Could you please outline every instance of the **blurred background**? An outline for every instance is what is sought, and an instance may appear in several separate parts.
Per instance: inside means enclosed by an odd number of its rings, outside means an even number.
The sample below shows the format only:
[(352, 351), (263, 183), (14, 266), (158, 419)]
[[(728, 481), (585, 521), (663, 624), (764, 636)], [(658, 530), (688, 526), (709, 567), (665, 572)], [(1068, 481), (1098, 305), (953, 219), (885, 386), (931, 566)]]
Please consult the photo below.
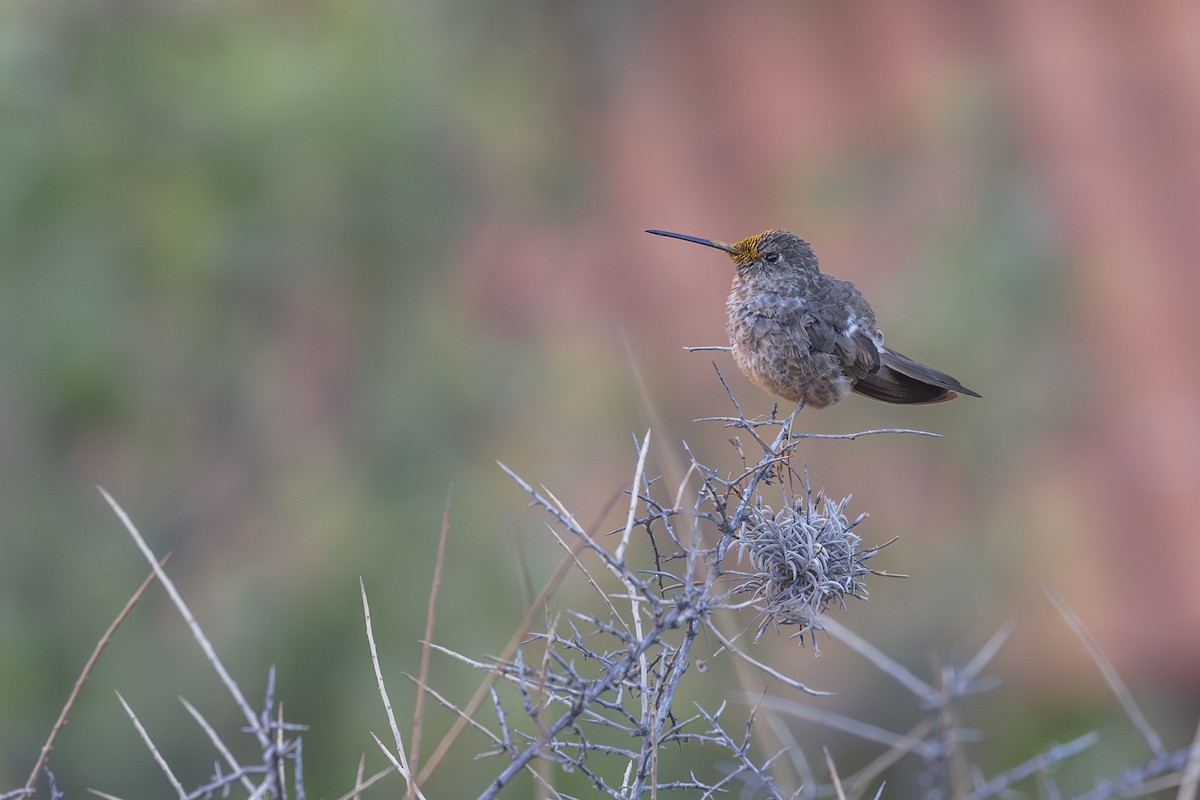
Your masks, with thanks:
[[(651, 472), (678, 470), (684, 439), (710, 466), (738, 468), (725, 429), (691, 420), (730, 411), (712, 362), (723, 370), (747, 414), (767, 414), (773, 401), (742, 379), (725, 353), (684, 353), (683, 346), (722, 344), (730, 264), (720, 253), (642, 234), (648, 226), (732, 241), (777, 226), (809, 238), (828, 272), (853, 280), (871, 301), (892, 346), (960, 378), (984, 397), (907, 410), (857, 398), (799, 419), (813, 433), (914, 426), (945, 435), (812, 443), (802, 451), (814, 484), (871, 516), (859, 529), (869, 544), (900, 537), (871, 564), (912, 578), (871, 582), (872, 598), (837, 618), (928, 679), (1013, 619), (1016, 631), (995, 665), (1005, 683), (963, 719), (985, 733), (979, 760), (991, 774), (1097, 726), (1103, 743), (1070, 766), (1086, 781), (1147, 758), (1085, 652), (1041, 591), (1049, 583), (1077, 610), (1173, 748), (1189, 742), (1200, 705), (1200, 413), (1200, 269), (1200, 6), (1194, 3), (682, 2), (267, 1), (4, 0), (0, 16), (0, 789), (21, 785), (88, 652), (147, 569), (94, 487), (100, 483), (124, 505), (168, 567), (246, 694), (258, 699), (274, 663), (286, 718), (311, 725), (303, 750), (310, 797), (334, 797), (350, 789), (360, 753), (383, 765), (367, 731), (386, 731), (362, 631), (358, 576), (370, 591), (377, 639), (402, 719), (414, 701), (400, 671), (415, 672), (443, 506), (452, 495), (450, 539), (436, 641), (478, 656), (499, 651), (560, 554), (497, 460), (550, 489), (584, 522), (607, 528), (635, 464), (633, 438), (653, 426)], [(153, 586), (103, 656), (50, 761), (60, 788), (152, 797), (166, 786), (112, 694), (121, 690), (184, 780), (201, 782), (214, 759), (175, 696), (183, 694), (228, 731), (241, 723), (163, 592)], [(912, 701), (838, 644), (813, 651), (769, 634), (757, 647), (807, 683), (841, 693), (821, 705), (904, 732), (919, 715)], [(431, 796), (472, 796), (495, 770), (476, 741), (427, 788)], [(795, 723), (807, 747), (828, 743), (846, 771), (862, 765), (879, 749)], [(435, 686), (463, 702), (481, 677), (441, 660)], [(425, 737), (431, 743), (451, 720), (433, 713)], [(556, 603), (587, 597), (586, 589), (564, 587)]]

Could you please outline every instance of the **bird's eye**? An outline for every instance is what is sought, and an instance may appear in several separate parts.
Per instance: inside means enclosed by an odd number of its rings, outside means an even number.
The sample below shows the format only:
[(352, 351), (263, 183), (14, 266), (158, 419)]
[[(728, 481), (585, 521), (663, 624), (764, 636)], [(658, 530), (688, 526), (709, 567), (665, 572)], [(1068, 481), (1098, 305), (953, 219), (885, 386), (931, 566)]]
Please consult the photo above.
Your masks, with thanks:
[(765, 255), (765, 261), (770, 264), (774, 264), (778, 262), (780, 258), (779, 253), (773, 252)]

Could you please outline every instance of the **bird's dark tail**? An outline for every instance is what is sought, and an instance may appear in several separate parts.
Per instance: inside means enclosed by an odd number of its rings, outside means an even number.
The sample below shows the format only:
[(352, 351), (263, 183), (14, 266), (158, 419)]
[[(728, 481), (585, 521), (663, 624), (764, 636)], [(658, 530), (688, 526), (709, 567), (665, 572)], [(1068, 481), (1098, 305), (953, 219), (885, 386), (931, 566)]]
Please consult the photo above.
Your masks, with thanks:
[(941, 402), (952, 399), (959, 393), (980, 397), (977, 393), (967, 388), (951, 376), (921, 364), (901, 354), (884, 348), (880, 348), (880, 363), (877, 370), (859, 379), (853, 387), (853, 391), (878, 400), (898, 404), (923, 404)]

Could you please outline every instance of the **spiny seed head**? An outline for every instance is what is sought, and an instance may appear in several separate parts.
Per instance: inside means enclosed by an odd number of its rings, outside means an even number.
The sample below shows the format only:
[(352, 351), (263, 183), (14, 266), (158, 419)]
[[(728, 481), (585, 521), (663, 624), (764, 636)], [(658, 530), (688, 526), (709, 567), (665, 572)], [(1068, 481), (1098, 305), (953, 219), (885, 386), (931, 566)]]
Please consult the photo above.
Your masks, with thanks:
[(818, 618), (831, 604), (844, 605), (846, 596), (867, 599), (867, 591), (859, 577), (871, 571), (862, 564), (876, 553), (875, 549), (861, 550), (861, 538), (852, 531), (865, 515), (850, 522), (844, 513), (849, 497), (835, 503), (821, 492), (814, 500), (809, 494), (776, 511), (766, 505), (757, 506), (744, 527), (738, 542), (741, 553), (747, 556), (754, 570), (737, 589), (751, 594), (754, 606), (764, 615), (755, 636), (761, 636), (769, 626), (798, 625), (801, 629), (794, 635), (802, 638), (805, 632), (822, 629)]

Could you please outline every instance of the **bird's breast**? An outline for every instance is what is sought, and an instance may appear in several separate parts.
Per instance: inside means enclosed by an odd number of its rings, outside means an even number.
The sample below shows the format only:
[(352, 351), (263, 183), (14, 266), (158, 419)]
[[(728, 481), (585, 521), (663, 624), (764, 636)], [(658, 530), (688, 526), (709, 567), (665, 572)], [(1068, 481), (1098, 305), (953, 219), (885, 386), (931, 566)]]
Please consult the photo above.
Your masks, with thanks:
[(727, 305), (727, 322), (730, 335), (736, 349), (738, 342), (748, 344), (780, 332), (788, 332), (791, 338), (805, 335), (804, 320), (807, 312), (806, 305), (802, 298), (771, 293), (761, 292), (749, 297), (735, 291), (730, 295)]
[(804, 297), (765, 292), (747, 296), (734, 290), (727, 303), (727, 327), (734, 360), (745, 375), (760, 388), (794, 402), (802, 400), (818, 408), (837, 402), (849, 391), (850, 383), (841, 372), (840, 365), (835, 357), (814, 347), (813, 335), (822, 329), (817, 317)]

